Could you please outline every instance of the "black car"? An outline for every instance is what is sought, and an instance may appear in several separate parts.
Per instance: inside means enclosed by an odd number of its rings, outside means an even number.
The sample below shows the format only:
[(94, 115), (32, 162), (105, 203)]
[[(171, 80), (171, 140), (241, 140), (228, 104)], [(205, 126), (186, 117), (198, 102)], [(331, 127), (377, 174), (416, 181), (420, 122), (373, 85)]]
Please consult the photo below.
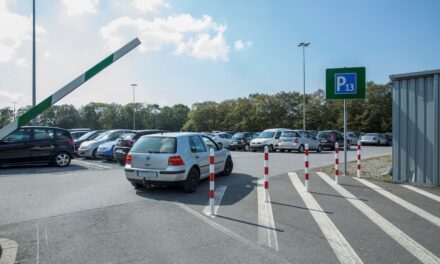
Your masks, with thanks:
[(338, 142), (339, 147), (343, 149), (344, 143), (344, 139), (343, 135), (340, 131), (334, 130), (330, 130), (326, 131), (319, 131), (316, 137), (320, 142), (321, 145), (323, 149), (327, 148), (331, 150), (335, 150), (335, 143)]
[(250, 141), (253, 139), (258, 137), (258, 133), (252, 132), (239, 132), (234, 134), (229, 145), (229, 150), (233, 151), (234, 150), (242, 150), (249, 151), (250, 149)]
[(90, 131), (85, 134), (79, 138), (78, 139), (74, 139), (75, 151), (76, 155), (78, 150), (78, 149), (81, 144), (82, 143), (86, 141), (93, 140), (107, 130), (93, 130), (95, 131)]
[(167, 131), (159, 130), (141, 130), (133, 132), (127, 133), (120, 137), (116, 142), (114, 152), (114, 158), (121, 164), (125, 164), (127, 154), (128, 154), (134, 144), (141, 136), (153, 134), (166, 132)]
[(0, 165), (26, 164), (43, 163), (48, 163), (60, 167), (65, 167), (69, 165), (74, 156), (74, 143), (69, 131), (59, 128), (31, 126), (26, 126), (17, 130), (0, 141)]

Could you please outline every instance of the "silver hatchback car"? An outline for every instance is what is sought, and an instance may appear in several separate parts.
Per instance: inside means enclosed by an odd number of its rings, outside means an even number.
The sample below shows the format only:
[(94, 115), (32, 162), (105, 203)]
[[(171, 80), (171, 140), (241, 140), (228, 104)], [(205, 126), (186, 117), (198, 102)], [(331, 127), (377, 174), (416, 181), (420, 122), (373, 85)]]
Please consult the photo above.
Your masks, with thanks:
[(180, 184), (185, 192), (194, 192), (198, 187), (200, 179), (209, 177), (209, 163), (210, 149), (214, 149), (215, 157), (215, 173), (227, 176), (231, 174), (233, 169), (233, 162), (229, 151), (217, 145), (212, 139), (205, 135), (198, 133), (160, 133), (141, 137), (134, 145), (127, 156), (125, 169), (125, 174), (128, 181), (135, 187), (148, 187), (152, 185), (165, 185)]

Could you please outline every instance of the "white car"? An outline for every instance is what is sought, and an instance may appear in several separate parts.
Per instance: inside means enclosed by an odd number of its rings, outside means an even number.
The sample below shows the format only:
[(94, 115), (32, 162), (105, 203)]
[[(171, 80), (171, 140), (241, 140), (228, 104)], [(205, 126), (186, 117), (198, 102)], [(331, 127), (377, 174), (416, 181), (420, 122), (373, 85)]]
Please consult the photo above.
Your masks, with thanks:
[(225, 148), (229, 148), (230, 140), (231, 142), (232, 137), (230, 134), (222, 132), (217, 132), (213, 133), (203, 133), (205, 134), (212, 138), (219, 146)]
[(194, 192), (199, 185), (199, 180), (209, 177), (210, 149), (213, 149), (215, 154), (215, 173), (227, 176), (231, 174), (233, 169), (233, 162), (229, 151), (220, 147), (208, 136), (198, 133), (163, 133), (143, 136), (139, 138), (131, 149), (126, 159), (125, 174), (128, 181), (134, 186), (138, 188), (154, 185), (168, 185), (179, 184), (185, 192)]
[(290, 131), (290, 129), (281, 128), (278, 128), (274, 129), (267, 129), (260, 133), (258, 137), (252, 140), (251, 139), (250, 148), (254, 153), (258, 150), (262, 150), (266, 145), (268, 148), (269, 152), (272, 152), (278, 149), (279, 141), (282, 132), (285, 131)]
[(314, 138), (313, 134), (307, 131), (295, 130), (290, 131), (284, 131), (281, 133), (280, 142), (278, 147), (281, 152), (288, 151), (292, 151), (294, 150), (300, 152), (298, 153), (303, 153), (305, 149), (305, 145), (308, 144), (309, 150), (314, 150), (321, 153), (322, 148), (319, 140)]

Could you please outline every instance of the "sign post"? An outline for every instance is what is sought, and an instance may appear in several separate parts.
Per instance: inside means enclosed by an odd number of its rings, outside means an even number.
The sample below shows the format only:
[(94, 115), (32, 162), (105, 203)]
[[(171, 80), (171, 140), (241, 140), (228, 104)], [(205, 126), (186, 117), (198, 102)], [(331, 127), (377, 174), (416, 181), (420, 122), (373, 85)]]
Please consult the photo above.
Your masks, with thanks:
[(344, 175), (347, 175), (347, 104), (346, 99), (364, 99), (365, 97), (366, 78), (365, 71), (366, 73), (365, 67), (353, 67), (351, 68), (335, 68), (326, 70), (326, 99), (335, 100), (344, 100)]

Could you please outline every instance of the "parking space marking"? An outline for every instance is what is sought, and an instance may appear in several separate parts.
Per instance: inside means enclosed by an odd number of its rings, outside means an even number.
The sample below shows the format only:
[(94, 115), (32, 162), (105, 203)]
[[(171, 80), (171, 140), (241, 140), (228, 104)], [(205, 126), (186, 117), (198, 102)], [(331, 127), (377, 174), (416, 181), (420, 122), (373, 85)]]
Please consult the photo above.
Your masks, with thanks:
[(288, 173), (289, 177), (293, 185), (303, 200), (306, 206), (309, 210), (315, 221), (326, 238), (328, 242), (332, 248), (338, 259), (342, 263), (363, 263), (363, 262), (339, 230), (331, 220), (322, 208), (310, 193), (306, 192), (302, 183), (299, 179), (297, 173)]
[(247, 239), (232, 231), (199, 213), (195, 211), (189, 207), (181, 203), (177, 202), (174, 204), (176, 205), (185, 211), (194, 216), (200, 220), (228, 236), (245, 245), (259, 252), (263, 251), (264, 254), (275, 260), (280, 263), (291, 263), (286, 260), (261, 247), (260, 247)]
[(258, 199), (258, 245), (265, 245), (278, 251), (278, 244), (277, 237), (274, 220), (272, 209), (270, 201), (270, 195), (268, 195), (268, 202), (265, 202), (264, 197), (264, 178), (260, 178), (258, 181), (257, 193)]
[[(219, 207), (219, 206), (227, 188), (227, 186), (218, 186), (215, 191), (214, 198), (214, 215), (210, 215), (210, 208), (209, 204), (203, 208), (203, 213), (212, 217), (215, 217), (217, 214)], [(209, 203), (209, 198), (208, 201)]]
[(76, 159), (72, 161), (75, 163), (78, 163), (83, 165), (90, 166), (103, 169), (111, 169), (111, 167), (103, 165), (95, 164), (90, 162), (82, 161)]
[(434, 200), (435, 201), (440, 202), (440, 196), (438, 196), (436, 195), (411, 185), (404, 184), (402, 186), (408, 189), (418, 193), (427, 197)]
[(414, 213), (436, 225), (440, 228), (440, 218), (435, 216), (428, 212), (414, 205), (399, 197), (380, 187), (364, 179), (354, 178), (354, 179), (358, 181), (382, 195), (401, 206), (410, 211)]
[(337, 185), (327, 174), (320, 172), (316, 172), (323, 180), (348, 201), (387, 234), (403, 247), (410, 253), (418, 259), (423, 263), (440, 263), (440, 258), (439, 258), (414, 240), (399, 229), (390, 222), (383, 217), (340, 185)]

